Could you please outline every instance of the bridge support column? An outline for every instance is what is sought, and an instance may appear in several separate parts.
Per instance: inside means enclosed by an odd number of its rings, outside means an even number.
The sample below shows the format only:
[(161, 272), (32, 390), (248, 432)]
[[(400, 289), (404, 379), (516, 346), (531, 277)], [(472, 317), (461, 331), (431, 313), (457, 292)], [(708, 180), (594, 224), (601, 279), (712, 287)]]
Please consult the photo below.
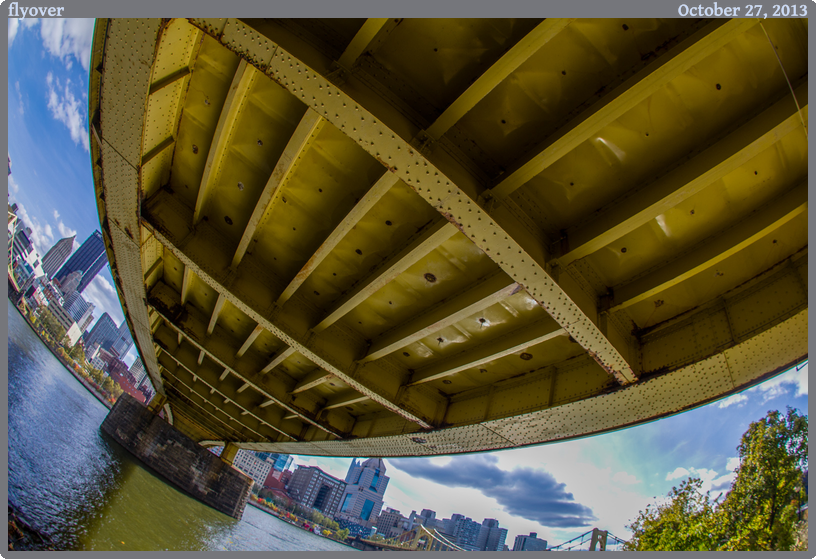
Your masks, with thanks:
[[(252, 479), (235, 469), (231, 465), (207, 450), (163, 420), (151, 410), (124, 392), (119, 398), (101, 425), (101, 430), (108, 435), (166, 481), (187, 494), (216, 510), (240, 520), (251, 491)], [(155, 409), (162, 409), (160, 404)]]

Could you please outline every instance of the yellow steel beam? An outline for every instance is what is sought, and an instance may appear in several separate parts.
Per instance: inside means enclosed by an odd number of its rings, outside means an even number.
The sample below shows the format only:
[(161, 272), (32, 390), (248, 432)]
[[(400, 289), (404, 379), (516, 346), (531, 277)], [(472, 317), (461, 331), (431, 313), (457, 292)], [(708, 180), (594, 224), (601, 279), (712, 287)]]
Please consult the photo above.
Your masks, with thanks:
[(238, 296), (225, 285), (223, 279), (216, 279), (209, 270), (202, 268), (149, 221), (143, 215), (142, 223), (156, 238), (168, 250), (185, 265), (193, 268), (199, 278), (219, 293), (223, 293), (230, 302), (240, 308), (250, 317), (294, 350), (316, 365), (332, 373), (354, 390), (366, 395), (387, 409), (423, 428), (431, 428), (430, 417), (426, 419), (402, 407), (397, 403), (355, 378), (356, 364), (346, 367), (336, 363), (334, 357), (312, 340), (312, 334), (298, 335), (283, 323), (273, 319), (270, 312), (260, 310), (243, 302)]
[[(672, 208), (743, 165), (790, 133), (802, 127), (799, 111), (790, 96), (785, 96), (771, 107), (692, 159), (645, 187), (636, 196), (628, 195), (625, 200), (611, 206), (591, 221), (579, 229), (568, 232), (569, 250), (557, 260), (561, 266), (565, 266), (606, 246)], [(807, 84), (796, 89), (797, 98), (807, 99)], [(807, 104), (801, 108), (803, 115), (807, 120)]]
[(264, 329), (262, 325), (258, 324), (253, 330), (242, 345), (235, 354), (236, 358), (242, 357), (251, 346)]
[(538, 25), (509, 50), (448, 107), (425, 132), (431, 139), (436, 140), (442, 136), (497, 86), (553, 38), (563, 31), (574, 19), (566, 19), (548, 18)]
[(722, 233), (704, 241), (670, 263), (629, 283), (614, 287), (613, 303), (608, 312), (616, 312), (641, 301), (655, 296), (661, 292), (701, 272), (714, 266), (764, 237), (799, 215), (807, 211), (808, 203), (807, 181), (751, 214)]
[(400, 179), (393, 173), (386, 171), (380, 178), (337, 226), (329, 236), (313, 254), (309, 260), (291, 281), (278, 298), (277, 304), (281, 305), (289, 299), (328, 255), (332, 252), (337, 245), (357, 224), (371, 209)]
[(323, 409), (324, 410), (334, 409), (355, 404), (369, 399), (365, 396), (353, 391), (348, 391), (333, 398), (327, 402)]
[(238, 121), (237, 117), (249, 91), (257, 73), (254, 67), (248, 64), (242, 59), (236, 71), (218, 121), (209, 151), (196, 201), (193, 219), (193, 226), (201, 220), (210, 193), (214, 187), (228, 146), (232, 130)]
[(182, 306), (186, 304), (188, 298), (190, 285), (192, 281), (194, 275), (189, 268), (185, 268), (183, 274), (182, 284), (181, 289), (181, 304)]
[(307, 109), (277, 162), (259, 198), (243, 234), (231, 263), (233, 268), (239, 265), (255, 235), (257, 229), (276, 201), (280, 199), (283, 188), (287, 180), (294, 172), (303, 155), (322, 127), (324, 120), (313, 110)]
[(351, 68), (359, 56), (363, 54), (367, 48), (389, 19), (390, 18), (371, 18), (366, 20), (362, 27), (357, 32), (337, 62), (338, 65), (347, 70)]
[(314, 332), (321, 332), (368, 298), (457, 233), (456, 227), (446, 220), (442, 219), (428, 225), (419, 233), (412, 238), (404, 247), (382, 264), (368, 277), (360, 282), (345, 296), (340, 300), (321, 322), (314, 327)]
[(192, 419), (202, 427), (214, 434), (220, 435), (225, 440), (240, 440), (246, 438), (247, 434), (230, 424), (229, 418), (223, 419), (214, 414), (202, 403), (196, 402), (191, 396), (199, 398), (198, 394), (190, 394), (186, 387), (169, 374), (167, 375), (168, 392), (174, 395), (174, 405), (179, 414)]
[(756, 24), (757, 19), (733, 19), (728, 21), (716, 20), (660, 57), (588, 109), (574, 120), (547, 139), (547, 145), (499, 181), (489, 192), (489, 196), (501, 199), (506, 197), (581, 144), (589, 139), (601, 129), (617, 119), (678, 76)]
[(381, 358), (388, 354), (481, 311), (513, 294), (521, 288), (502, 271), (498, 271), (474, 285), (464, 292), (439, 303), (403, 324), (382, 334), (372, 341), (369, 351), (360, 362), (366, 362)]
[[(401, 137), (337, 87), (285, 49), (235, 19), (230, 18), (223, 22), (205, 20), (191, 20), (195, 25), (210, 34), (244, 59), (254, 59), (256, 50), (273, 53), (268, 63), (261, 63), (269, 77), (315, 110), (369, 153), (385, 164), (439, 212), (452, 222), (509, 275), (526, 289), (534, 299), (558, 321), (580, 345), (588, 351), (602, 367), (622, 383), (633, 382), (636, 378), (631, 366), (616, 347), (601, 332), (586, 313), (558, 284), (522, 243), (504, 229), (469, 196), (470, 187), (457, 185), (438, 167), (410, 145), (410, 140)], [(229, 37), (251, 35), (253, 48), (247, 47)], [(596, 313), (594, 306), (587, 312)], [(638, 356), (632, 354), (633, 363)]]
[[(219, 408), (228, 416), (259, 435), (269, 438), (270, 434), (264, 435), (260, 432), (264, 425), (275, 433), (275, 437), (281, 435), (290, 440), (299, 440), (297, 437), (277, 427), (274, 423), (281, 421), (282, 413), (276, 413), (277, 417), (272, 417), (269, 412), (260, 413), (253, 411), (256, 406), (256, 401), (249, 394), (241, 396), (235, 389), (220, 383), (217, 387), (210, 384), (214, 376), (210, 370), (199, 368), (196, 376), (202, 381), (197, 384), (190, 379), (194, 374), (185, 358), (189, 359), (190, 352), (179, 352), (178, 347), (173, 354), (167, 349), (161, 353), (160, 361), (165, 371), (169, 373), (191, 393), (196, 394), (214, 406)], [(238, 414), (250, 415), (250, 418), (236, 419)], [(215, 388), (218, 396), (208, 391), (207, 386)], [(230, 412), (224, 408), (232, 403)], [(175, 368), (171, 370), (168, 364), (172, 364)]]
[(335, 429), (316, 419), (313, 413), (294, 404), (293, 399), (279, 382), (249, 369), (245, 364), (235, 358), (232, 349), (236, 344), (225, 331), (216, 331), (217, 335), (204, 339), (202, 335), (204, 321), (199, 319), (199, 312), (188, 306), (183, 325), (166, 315), (162, 309), (168, 308), (167, 303), (172, 295), (172, 288), (160, 282), (151, 292), (148, 298), (148, 303), (164, 320), (168, 326), (185, 337), (195, 347), (206, 352), (209, 358), (225, 370), (220, 379), (224, 380), (228, 373), (238, 377), (245, 382), (249, 382), (254, 390), (266, 398), (274, 400), (277, 405), (297, 415), (300, 419), (328, 433), (339, 436)]
[(335, 377), (334, 375), (321, 369), (318, 369), (310, 373), (299, 382), (297, 384), (290, 392), (290, 394), (294, 394), (308, 390), (326, 382)]
[(269, 372), (282, 363), (287, 358), (295, 353), (294, 349), (288, 346), (287, 348), (275, 356), (260, 372), (264, 374)]
[(218, 317), (223, 308), (226, 298), (223, 293), (219, 293), (208, 325), (207, 331), (207, 335), (211, 335), (217, 323)]
[(181, 79), (183, 79), (191, 73), (191, 69), (190, 66), (186, 66), (179, 69), (165, 77), (153, 82), (150, 86), (149, 95), (152, 95), (158, 91), (172, 84)]
[(553, 319), (548, 318), (530, 326), (515, 331), (485, 343), (477, 348), (464, 351), (417, 370), (412, 376), (408, 386), (412, 386), (440, 379), (477, 366), (524, 350), (567, 333)]

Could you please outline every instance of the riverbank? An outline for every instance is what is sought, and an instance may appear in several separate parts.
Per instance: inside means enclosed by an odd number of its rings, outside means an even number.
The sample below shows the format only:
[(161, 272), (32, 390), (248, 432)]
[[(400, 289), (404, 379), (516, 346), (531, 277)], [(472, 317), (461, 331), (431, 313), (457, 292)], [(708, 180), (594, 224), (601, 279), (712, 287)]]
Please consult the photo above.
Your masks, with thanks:
[(112, 408), (112, 403), (102, 394), (97, 391), (93, 385), (92, 385), (75, 370), (70, 363), (65, 360), (38, 331), (23, 312), (9, 298), (9, 304), (12, 305), (35, 335), (41, 340), (43, 344), (60, 363), (95, 397), (104, 405), (109, 409)]
[(259, 510), (272, 516), (281, 521), (317, 536), (348, 547), (357, 550), (345, 542), (316, 533), (311, 529), (306, 528), (298, 523), (290, 520), (282, 516), (273, 510), (260, 504), (256, 501), (250, 499), (247, 504), (252, 506)]

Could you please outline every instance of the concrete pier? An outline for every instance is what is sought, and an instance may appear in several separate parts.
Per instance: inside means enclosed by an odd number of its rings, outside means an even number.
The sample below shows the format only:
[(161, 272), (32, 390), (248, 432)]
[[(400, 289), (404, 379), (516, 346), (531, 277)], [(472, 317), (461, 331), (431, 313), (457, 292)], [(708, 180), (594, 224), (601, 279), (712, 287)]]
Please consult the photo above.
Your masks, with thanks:
[(183, 434), (125, 392), (119, 398), (102, 424), (101, 429), (129, 451), (145, 465), (177, 488), (216, 510), (240, 520), (249, 497), (252, 484), (252, 480)]

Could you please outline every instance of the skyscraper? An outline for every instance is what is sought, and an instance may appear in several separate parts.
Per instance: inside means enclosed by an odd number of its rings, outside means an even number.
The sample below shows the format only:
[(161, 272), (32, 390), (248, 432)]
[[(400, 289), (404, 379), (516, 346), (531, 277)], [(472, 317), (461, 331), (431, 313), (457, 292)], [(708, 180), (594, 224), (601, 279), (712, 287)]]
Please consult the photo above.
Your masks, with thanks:
[(116, 340), (118, 330), (114, 322), (107, 313), (103, 314), (85, 338), (85, 347), (92, 347), (94, 343), (98, 343), (102, 349), (109, 350)]
[(128, 351), (133, 344), (133, 342), (129, 328), (126, 320), (123, 320), (117, 331), (116, 338), (111, 346), (111, 350), (115, 352), (118, 357), (122, 358)]
[(79, 326), (81, 331), (84, 331), (84, 327), (87, 326), (88, 318), (92, 315), (95, 305), (85, 300), (80, 293), (74, 292), (65, 297), (63, 307), (75, 321)]
[(104, 244), (101, 233), (96, 229), (70, 257), (58, 271), (54, 279), (61, 283), (73, 272), (78, 271), (82, 273), (82, 277), (77, 288), (81, 294), (97, 274), (108, 262)]
[(42, 259), (42, 265), (44, 273), (51, 279), (57, 271), (66, 261), (69, 257), (73, 249), (73, 245), (76, 235), (68, 238), (64, 238), (56, 242), (49, 250)]
[(384, 493), (390, 479), (384, 475), (386, 470), (384, 462), (381, 458), (370, 458), (361, 464), (353, 460), (345, 479), (347, 486), (342, 497), (338, 517), (370, 528), (382, 509)]

